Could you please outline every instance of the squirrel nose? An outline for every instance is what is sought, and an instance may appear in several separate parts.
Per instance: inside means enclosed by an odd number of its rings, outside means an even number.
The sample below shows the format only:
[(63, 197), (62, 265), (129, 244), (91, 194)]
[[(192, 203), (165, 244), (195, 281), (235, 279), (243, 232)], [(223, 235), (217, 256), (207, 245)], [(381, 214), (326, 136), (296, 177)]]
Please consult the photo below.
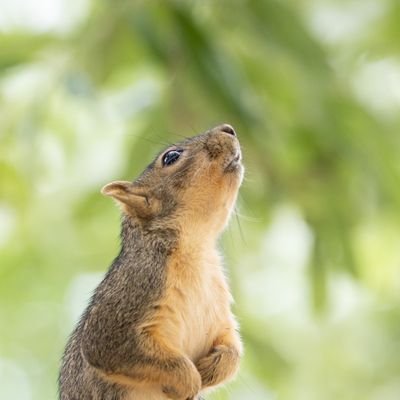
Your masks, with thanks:
[(236, 133), (234, 129), (231, 125), (227, 124), (223, 124), (213, 129), (216, 131), (221, 131), (229, 134), (233, 136), (236, 136)]

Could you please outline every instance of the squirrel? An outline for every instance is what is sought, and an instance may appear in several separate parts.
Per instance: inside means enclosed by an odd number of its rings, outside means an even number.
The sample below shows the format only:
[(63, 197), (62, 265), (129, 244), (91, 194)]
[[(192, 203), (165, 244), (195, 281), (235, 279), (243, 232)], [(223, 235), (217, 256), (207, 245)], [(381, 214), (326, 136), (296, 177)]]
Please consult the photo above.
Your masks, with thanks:
[(208, 389), (232, 379), (238, 370), (243, 349), (236, 320), (231, 311), (232, 297), (223, 271), (222, 260), (217, 250), (217, 240), (227, 224), (234, 207), (243, 176), (240, 145), (232, 125), (223, 124), (172, 146), (161, 152), (135, 181), (115, 181), (103, 187), (102, 193), (115, 199), (122, 209), (121, 249), (102, 281), (95, 290), (90, 302), (69, 339), (62, 360), (59, 378), (59, 400), (189, 400), (200, 399)]

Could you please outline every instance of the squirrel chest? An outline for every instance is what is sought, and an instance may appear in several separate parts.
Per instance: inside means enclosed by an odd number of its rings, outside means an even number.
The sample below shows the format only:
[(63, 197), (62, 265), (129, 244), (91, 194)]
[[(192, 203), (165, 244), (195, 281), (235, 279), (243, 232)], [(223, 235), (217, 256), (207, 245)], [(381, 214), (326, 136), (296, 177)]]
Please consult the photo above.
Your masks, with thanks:
[(205, 255), (200, 254), (195, 250), (187, 251), (179, 249), (171, 255), (167, 267), (167, 281), (165, 294), (157, 305), (157, 312), (152, 322), (152, 333), (161, 339), (165, 339), (177, 349), (186, 353), (192, 361), (196, 361), (208, 352), (218, 334), (230, 320), (230, 308), (231, 298), (223, 271), (221, 259), (215, 250)]

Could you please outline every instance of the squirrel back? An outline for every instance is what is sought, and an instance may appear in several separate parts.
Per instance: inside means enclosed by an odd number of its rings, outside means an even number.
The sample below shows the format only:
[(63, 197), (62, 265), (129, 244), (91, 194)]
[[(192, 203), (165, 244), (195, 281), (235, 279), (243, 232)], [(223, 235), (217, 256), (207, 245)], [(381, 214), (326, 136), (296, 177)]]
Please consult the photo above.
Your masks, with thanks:
[(233, 128), (228, 125), (222, 125), (170, 147), (158, 155), (135, 182), (117, 181), (103, 187), (103, 194), (113, 197), (122, 208), (121, 250), (103, 280), (96, 289), (88, 306), (70, 338), (64, 354), (59, 380), (60, 400), (103, 399), (159, 400), (164, 399), (194, 399), (205, 390), (222, 383), (231, 378), (237, 370), (242, 349), (236, 322), (230, 310), (231, 298), (216, 245), (218, 237), (225, 227), (232, 211), (243, 174), (240, 147)]

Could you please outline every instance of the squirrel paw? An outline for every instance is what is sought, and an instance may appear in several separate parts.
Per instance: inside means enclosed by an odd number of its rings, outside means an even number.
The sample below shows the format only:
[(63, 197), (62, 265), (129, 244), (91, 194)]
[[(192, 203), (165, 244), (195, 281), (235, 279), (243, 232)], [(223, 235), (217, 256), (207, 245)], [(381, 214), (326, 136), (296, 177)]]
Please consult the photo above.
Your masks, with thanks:
[(202, 380), (201, 382), (201, 377), (194, 364), (188, 359), (182, 358), (180, 361), (179, 367), (173, 375), (172, 373), (167, 381), (168, 383), (162, 386), (162, 391), (169, 399), (176, 400), (196, 400), (201, 388)]
[(222, 382), (234, 374), (238, 366), (239, 355), (237, 350), (233, 347), (229, 347), (225, 345), (218, 345), (213, 348), (207, 356), (199, 360), (196, 366), (202, 378), (202, 387), (206, 387), (213, 386)]
[(167, 385), (162, 387), (162, 390), (165, 395), (170, 399), (175, 400), (197, 400), (198, 398), (197, 396), (200, 390), (200, 378), (198, 383), (197, 381), (195, 386), (193, 384), (191, 388), (186, 388), (174, 386)]
[(197, 400), (196, 394), (187, 396), (178, 391), (177, 389), (171, 386), (163, 386), (162, 390), (165, 395), (170, 399), (175, 400)]
[(172, 386), (163, 386), (162, 389), (163, 393), (167, 395), (168, 397), (169, 398), (175, 400), (179, 400), (183, 398), (180, 396), (178, 391)]

